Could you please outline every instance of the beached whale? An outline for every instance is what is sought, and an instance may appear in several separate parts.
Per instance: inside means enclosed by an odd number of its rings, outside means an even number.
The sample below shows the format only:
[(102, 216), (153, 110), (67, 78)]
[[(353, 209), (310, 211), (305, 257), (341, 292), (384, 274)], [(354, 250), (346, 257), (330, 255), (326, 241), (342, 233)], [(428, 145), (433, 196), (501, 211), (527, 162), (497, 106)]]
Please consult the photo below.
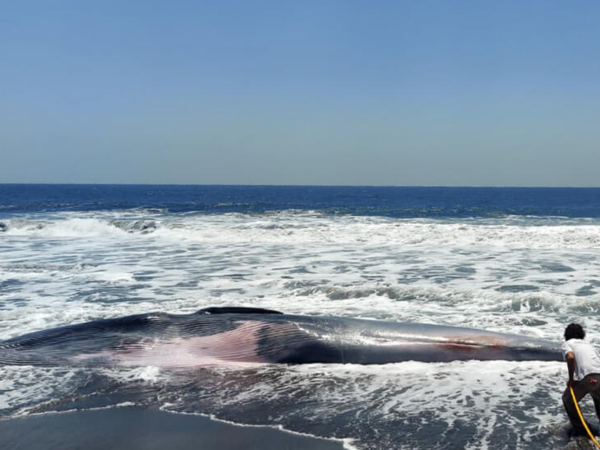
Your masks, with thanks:
[(123, 318), (100, 320), (32, 333), (0, 342), (0, 365), (83, 366), (126, 366), (191, 367), (281, 363), (285, 364), (330, 363), (380, 364), (405, 361), (444, 362), (458, 360), (561, 360), (559, 343), (519, 336), (465, 328), (411, 323), (399, 323), (351, 318), (289, 315), (270, 310), (256, 308), (226, 307), (203, 309), (193, 314), (181, 315), (154, 313), (128, 316)]

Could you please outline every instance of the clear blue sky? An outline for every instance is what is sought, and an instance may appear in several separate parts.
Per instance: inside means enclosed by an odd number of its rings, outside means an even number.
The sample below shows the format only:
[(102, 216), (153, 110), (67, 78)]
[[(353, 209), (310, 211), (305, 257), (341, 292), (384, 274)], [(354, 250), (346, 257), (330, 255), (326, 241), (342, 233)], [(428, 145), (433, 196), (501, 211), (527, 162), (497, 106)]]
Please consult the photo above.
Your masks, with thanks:
[(259, 184), (600, 186), (600, 3), (596, 1), (533, 0), (289, 1), (28, 1), (0, 0), (0, 182)]

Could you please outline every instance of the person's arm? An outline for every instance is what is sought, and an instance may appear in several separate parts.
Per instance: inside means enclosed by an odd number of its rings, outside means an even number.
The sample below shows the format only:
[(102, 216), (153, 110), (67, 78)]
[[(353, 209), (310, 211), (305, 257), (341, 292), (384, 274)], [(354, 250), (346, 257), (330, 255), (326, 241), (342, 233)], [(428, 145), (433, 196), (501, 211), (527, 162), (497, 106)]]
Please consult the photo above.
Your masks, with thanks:
[(567, 352), (565, 356), (565, 359), (567, 363), (569, 378), (567, 382), (567, 386), (572, 386), (573, 382), (574, 382), (575, 362), (575, 356), (573, 352)]

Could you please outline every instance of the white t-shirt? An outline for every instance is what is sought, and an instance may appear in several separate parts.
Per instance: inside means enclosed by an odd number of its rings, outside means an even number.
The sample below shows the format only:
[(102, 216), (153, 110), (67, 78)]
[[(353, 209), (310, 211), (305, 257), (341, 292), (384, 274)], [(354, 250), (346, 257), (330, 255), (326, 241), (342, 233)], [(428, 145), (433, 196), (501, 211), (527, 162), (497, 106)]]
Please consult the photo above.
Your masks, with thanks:
[(589, 374), (600, 374), (600, 354), (596, 351), (592, 345), (585, 341), (580, 339), (570, 339), (562, 344), (563, 356), (564, 358), (568, 352), (573, 352), (575, 359), (575, 364), (574, 379), (579, 381)]

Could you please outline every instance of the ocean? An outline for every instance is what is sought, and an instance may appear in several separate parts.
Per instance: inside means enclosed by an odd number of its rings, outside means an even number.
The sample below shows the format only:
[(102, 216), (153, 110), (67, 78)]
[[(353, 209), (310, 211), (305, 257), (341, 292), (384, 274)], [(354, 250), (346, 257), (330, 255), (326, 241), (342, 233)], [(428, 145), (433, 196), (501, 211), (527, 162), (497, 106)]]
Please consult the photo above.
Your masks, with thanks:
[[(559, 341), (568, 322), (582, 322), (592, 343), (600, 344), (600, 189), (524, 188), (65, 185), (0, 185), (0, 340), (63, 325), (146, 312), (190, 313), (208, 306), (247, 306), (273, 309), (292, 314), (336, 316), (469, 327)], [(554, 362), (471, 361), (446, 363), (407, 362), (374, 366), (322, 364), (163, 371), (155, 367), (87, 369), (0, 366), (0, 418), (50, 411), (136, 404), (173, 412), (204, 414), (236, 423), (271, 426), (327, 438), (343, 439), (347, 448), (366, 449), (516, 449), (563, 448), (568, 445), (567, 420), (560, 400), (567, 376), (566, 364)], [(595, 421), (590, 400), (581, 403), (585, 416)]]

